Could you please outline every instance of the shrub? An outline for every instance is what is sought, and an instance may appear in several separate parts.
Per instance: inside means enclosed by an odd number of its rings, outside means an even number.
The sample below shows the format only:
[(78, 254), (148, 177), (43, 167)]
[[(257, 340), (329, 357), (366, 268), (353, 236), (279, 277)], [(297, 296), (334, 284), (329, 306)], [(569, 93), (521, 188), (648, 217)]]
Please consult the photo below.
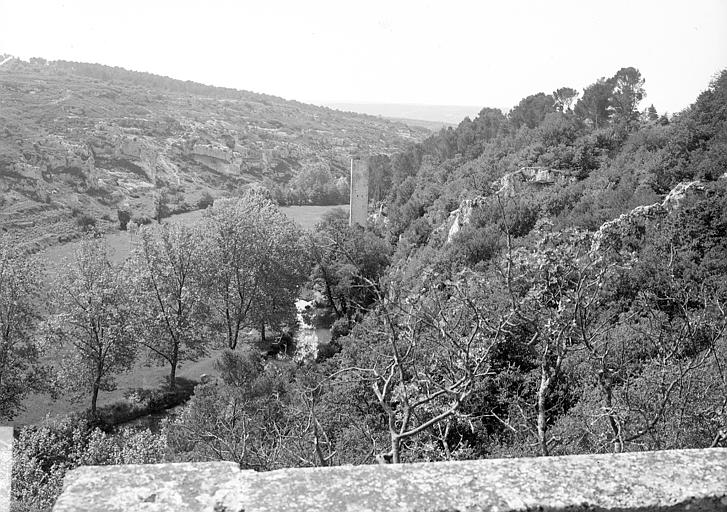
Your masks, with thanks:
[(90, 215), (85, 213), (82, 213), (76, 217), (76, 222), (78, 226), (85, 230), (88, 230), (96, 226), (96, 219)]
[(320, 363), (332, 357), (340, 352), (342, 348), (341, 345), (336, 342), (333, 342), (325, 344), (320, 344), (318, 347), (318, 353), (316, 358), (316, 362)]
[(180, 405), (188, 401), (193, 394), (194, 388), (197, 382), (188, 379), (178, 378), (176, 391), (172, 392), (166, 389), (157, 389), (135, 388), (130, 390), (125, 393), (126, 400), (98, 408), (97, 419), (104, 428), (109, 428), (152, 414), (158, 413), (170, 408)]
[(214, 204), (214, 198), (209, 192), (205, 192), (202, 196), (198, 201), (197, 204), (197, 208), (200, 209), (205, 209)]
[(141, 215), (137, 216), (134, 216), (131, 221), (135, 224), (140, 225), (147, 225), (152, 223), (152, 219), (149, 217), (145, 215)]
[(335, 321), (331, 327), (331, 339), (335, 340), (341, 337), (347, 336), (350, 332), (350, 325), (349, 321), (345, 318), (340, 318), (335, 320)]
[(152, 463), (163, 462), (166, 451), (166, 434), (153, 434), (149, 431), (125, 429), (113, 434), (106, 433), (95, 427), (86, 419), (77, 414), (45, 421), (39, 425), (22, 428), (13, 448), (12, 488), (13, 510), (32, 512), (49, 510), (62, 489), (63, 479), (67, 471), (82, 465), (95, 465)]
[(128, 210), (120, 209), (117, 212), (118, 222), (119, 220), (119, 226), (121, 230), (126, 230), (129, 222), (131, 219), (131, 214)]

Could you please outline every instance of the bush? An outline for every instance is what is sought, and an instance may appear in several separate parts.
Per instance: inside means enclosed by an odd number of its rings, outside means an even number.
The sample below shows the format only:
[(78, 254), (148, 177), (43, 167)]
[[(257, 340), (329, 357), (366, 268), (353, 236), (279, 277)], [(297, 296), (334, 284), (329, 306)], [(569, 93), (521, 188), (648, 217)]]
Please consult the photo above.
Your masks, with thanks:
[(134, 216), (131, 221), (135, 224), (140, 225), (147, 225), (152, 223), (152, 219), (149, 217), (145, 215), (141, 215), (137, 216)]
[(335, 340), (341, 337), (347, 336), (350, 332), (350, 325), (349, 321), (345, 318), (340, 318), (335, 320), (335, 321), (331, 327), (331, 340)]
[(90, 215), (85, 213), (81, 213), (76, 218), (76, 222), (78, 226), (85, 230), (88, 230), (96, 226), (96, 219)]
[(62, 490), (63, 479), (67, 471), (83, 465), (95, 465), (157, 463), (164, 460), (167, 445), (165, 434), (155, 434), (149, 431), (124, 429), (114, 434), (105, 433), (80, 415), (69, 415), (64, 417), (47, 420), (39, 425), (22, 428), (13, 448), (12, 485), (13, 510), (32, 512), (49, 510)]
[(214, 203), (214, 198), (209, 192), (205, 192), (202, 196), (198, 201), (197, 204), (197, 208), (200, 209), (205, 209), (213, 205)]
[(333, 342), (325, 344), (320, 344), (318, 347), (318, 353), (316, 359), (316, 363), (321, 363), (326, 360), (341, 352), (342, 346), (336, 342)]
[(119, 220), (119, 226), (121, 230), (126, 230), (129, 222), (131, 219), (131, 213), (127, 210), (119, 209), (117, 212), (118, 222)]
[(109, 428), (152, 414), (158, 413), (170, 408), (180, 405), (188, 401), (193, 394), (196, 382), (188, 379), (178, 378), (176, 391), (172, 392), (165, 389), (157, 389), (135, 388), (125, 392), (126, 401), (121, 401), (105, 406), (99, 407), (97, 413), (97, 420), (103, 428)]

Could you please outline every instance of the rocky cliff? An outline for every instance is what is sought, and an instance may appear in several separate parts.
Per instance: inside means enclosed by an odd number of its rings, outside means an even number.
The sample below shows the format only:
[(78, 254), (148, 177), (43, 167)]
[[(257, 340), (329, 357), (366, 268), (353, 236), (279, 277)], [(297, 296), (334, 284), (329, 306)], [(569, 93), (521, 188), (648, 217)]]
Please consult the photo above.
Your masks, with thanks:
[[(557, 184), (564, 184), (573, 182), (575, 178), (568, 173), (564, 171), (542, 167), (523, 167), (516, 171), (508, 173), (501, 178), (493, 182), (491, 188), (493, 194), (503, 196), (511, 196), (523, 191), (526, 187), (540, 188)], [(451, 212), (444, 226), (440, 227), (438, 231), (445, 229), (447, 233), (447, 243), (451, 243), (454, 238), (462, 228), (470, 223), (474, 212), (485, 204), (486, 196), (478, 196), (474, 198), (462, 201), (458, 209)]]
[(621, 215), (617, 218), (606, 222), (597, 230), (592, 239), (591, 253), (603, 253), (607, 251), (621, 251), (624, 238), (638, 237), (644, 232), (645, 224), (659, 219), (678, 209), (684, 201), (694, 197), (699, 197), (705, 190), (704, 184), (700, 181), (678, 183), (666, 196), (662, 202), (637, 207), (632, 210)]
[[(678, 183), (661, 201), (650, 205), (639, 206), (605, 223), (594, 233), (591, 252), (620, 251), (623, 240), (627, 237), (637, 236), (642, 233), (647, 222), (657, 220), (676, 210), (687, 200), (702, 195), (705, 190), (705, 184), (700, 181)], [(525, 186), (544, 186), (568, 182), (573, 179), (565, 173), (543, 168), (524, 168), (504, 176), (492, 184), (492, 189), (496, 195), (511, 195), (523, 190)], [(478, 196), (474, 198), (462, 201), (457, 209), (451, 212), (448, 219), (437, 231), (447, 230), (447, 243), (451, 243), (464, 226), (468, 225), (477, 209), (486, 204), (486, 196)], [(721, 178), (727, 179), (727, 174)]]

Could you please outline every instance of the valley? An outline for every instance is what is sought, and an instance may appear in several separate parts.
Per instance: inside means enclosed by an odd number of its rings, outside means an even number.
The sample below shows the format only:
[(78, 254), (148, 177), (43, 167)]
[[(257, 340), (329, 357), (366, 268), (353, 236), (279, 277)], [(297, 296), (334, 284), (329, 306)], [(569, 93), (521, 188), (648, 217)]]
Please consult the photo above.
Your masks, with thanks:
[(138, 221), (155, 217), (159, 208), (171, 214), (195, 210), (206, 197), (233, 195), (252, 186), (261, 186), (276, 194), (279, 204), (337, 204), (347, 199), (349, 158), (359, 152), (389, 154), (425, 137), (430, 131), (375, 117), (308, 105), (271, 96), (192, 83), (100, 65), (32, 59), (28, 62), (6, 56), (0, 75), (0, 228), (13, 244), (30, 253), (80, 237), (84, 227), (93, 224), (104, 232), (116, 224), (119, 209)]
[[(130, 390), (139, 388), (154, 389), (161, 387), (167, 372), (164, 367), (147, 366), (140, 360), (132, 370), (119, 376), (116, 390), (101, 393), (98, 403), (102, 406), (125, 401), (125, 396)], [(84, 409), (78, 402), (65, 398), (57, 398), (45, 393), (30, 395), (24, 404), (25, 410), (13, 420), (12, 424), (19, 427), (40, 422), (47, 416), (51, 417)], [(45, 270), (46, 283), (53, 281), (71, 261), (81, 242), (74, 241), (52, 246), (44, 249), (35, 255)], [(325, 213), (338, 209), (347, 209), (349, 205), (336, 205), (332, 206), (298, 206), (280, 208), (284, 213), (304, 230), (310, 231)], [(179, 367), (178, 375), (181, 379), (195, 382), (199, 380), (201, 375), (217, 376), (217, 372), (214, 367), (214, 363), (222, 352), (222, 348), (216, 347), (210, 350), (208, 354), (194, 361), (186, 362)], [(113, 264), (121, 264), (129, 255), (134, 239), (133, 234), (124, 231), (105, 234), (105, 240), (110, 250), (109, 259)], [(325, 329), (316, 329), (300, 321), (304, 339), (308, 344), (317, 343), (319, 337), (326, 343), (330, 337)], [(198, 210), (173, 216), (164, 222), (191, 226), (202, 218), (203, 210)], [(250, 330), (245, 335), (251, 345), (266, 351), (270, 347), (260, 343), (256, 339), (260, 334)]]

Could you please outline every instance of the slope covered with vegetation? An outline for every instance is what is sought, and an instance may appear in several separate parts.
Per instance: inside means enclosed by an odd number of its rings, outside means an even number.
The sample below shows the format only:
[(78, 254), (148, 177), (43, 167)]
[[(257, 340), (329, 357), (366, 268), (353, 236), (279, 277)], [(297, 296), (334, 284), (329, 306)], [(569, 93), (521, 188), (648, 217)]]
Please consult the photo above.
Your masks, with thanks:
[[(121, 280), (110, 270), (99, 247), (79, 254), (61, 289), (90, 297), (98, 307), (83, 312), (85, 302), (57, 293), (51, 318), (36, 324), (32, 299), (0, 310), (8, 353), (5, 385), (13, 399), (0, 404), (8, 418), (22, 408), (23, 393), (57, 371), (38, 364), (37, 351), (50, 346), (72, 362), (78, 391), (93, 406), (99, 385), (109, 386), (133, 358), (149, 354), (169, 368), (171, 388), (177, 363), (211, 347), (227, 347), (217, 364), (219, 379), (198, 385), (183, 411), (157, 431), (102, 432), (97, 417), (60, 419), (24, 429), (16, 445), (14, 498), (29, 510), (47, 509), (60, 488), (64, 471), (77, 465), (190, 460), (231, 460), (246, 469), (267, 470), (291, 466), (408, 462), (726, 446), (727, 434), (727, 71), (722, 71), (688, 109), (670, 117), (638, 108), (646, 93), (639, 70), (626, 67), (586, 88), (580, 98), (571, 88), (526, 97), (506, 115), (493, 108), (395, 154), (371, 157), (371, 198), (378, 206), (366, 229), (349, 227), (343, 211), (328, 213), (313, 233), (303, 236), (277, 215), (269, 190), (212, 206), (202, 227), (179, 231), (165, 226), (142, 228)], [(292, 321), (291, 302), (305, 281), (332, 318), (332, 340), (306, 360), (261, 354), (236, 334), (247, 325), (279, 331)], [(32, 262), (7, 250), (0, 278), (13, 285), (0, 287), (0, 306), (13, 303), (12, 290), (37, 291)], [(107, 365), (62, 337), (113, 348)], [(106, 337), (76, 330), (85, 314), (104, 328)], [(85, 276), (95, 271), (108, 286), (83, 286)]]
[(116, 222), (118, 209), (141, 219), (169, 211), (182, 211), (196, 207), (207, 195), (232, 194), (256, 182), (276, 191), (279, 202), (289, 204), (339, 204), (347, 201), (349, 157), (365, 149), (391, 153), (428, 133), (374, 117), (336, 111), (262, 94), (219, 88), (101, 65), (33, 59), (29, 62), (3, 58), (0, 68), (0, 224), (32, 249), (77, 236), (84, 224)]
[(534, 455), (712, 446), (724, 443), (727, 432), (726, 328), (727, 323), (727, 72), (721, 72), (689, 108), (667, 119), (651, 107), (640, 112), (637, 107), (646, 94), (640, 72), (626, 67), (586, 88), (579, 99), (572, 88), (527, 96), (506, 115), (492, 108), (395, 156), (375, 160), (376, 178), (389, 215), (380, 237), (392, 247), (391, 265), (375, 282), (361, 271), (359, 284), (369, 283), (377, 293), (352, 315), (350, 335), (340, 339), (341, 353), (330, 361), (350, 379), (333, 379), (348, 391), (340, 396), (360, 396), (372, 409), (359, 405), (350, 411), (357, 426), (366, 425), (394, 461), (506, 455)]

